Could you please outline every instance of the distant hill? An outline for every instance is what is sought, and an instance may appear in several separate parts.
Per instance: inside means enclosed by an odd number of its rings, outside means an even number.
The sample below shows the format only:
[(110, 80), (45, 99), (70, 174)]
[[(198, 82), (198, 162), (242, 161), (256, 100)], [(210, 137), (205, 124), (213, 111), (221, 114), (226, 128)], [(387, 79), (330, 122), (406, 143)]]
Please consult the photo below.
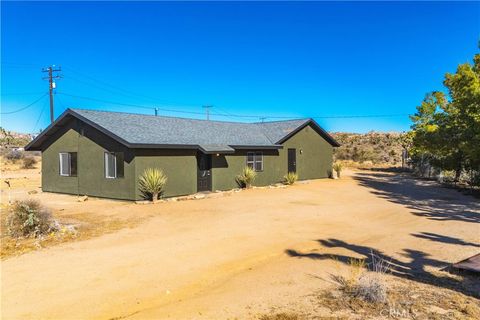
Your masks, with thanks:
[(401, 165), (402, 159), (402, 147), (400, 138), (401, 134), (398, 132), (388, 132), (390, 133), (376, 132), (372, 131), (364, 134), (335, 132), (330, 134), (343, 146), (336, 149), (335, 154), (335, 160), (342, 160), (351, 161), (362, 164), (363, 163), (370, 163), (374, 165), (383, 165), (396, 166)]
[[(340, 160), (351, 161), (362, 164), (369, 163), (376, 165), (401, 165), (402, 147), (400, 141), (400, 133), (396, 132), (385, 133), (372, 131), (364, 134), (336, 132), (330, 134), (343, 146), (336, 148), (335, 155), (335, 160)], [(34, 137), (30, 134), (20, 133), (5, 130), (0, 127), (0, 147), (23, 147)]]

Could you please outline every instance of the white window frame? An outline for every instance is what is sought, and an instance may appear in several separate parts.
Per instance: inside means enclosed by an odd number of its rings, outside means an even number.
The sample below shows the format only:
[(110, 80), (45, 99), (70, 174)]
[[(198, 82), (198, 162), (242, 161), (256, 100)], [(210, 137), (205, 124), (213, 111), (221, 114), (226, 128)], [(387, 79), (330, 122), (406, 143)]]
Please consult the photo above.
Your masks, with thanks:
[[(263, 152), (259, 151), (249, 151), (248, 153), (247, 151), (246, 161), (246, 165), (254, 169), (254, 171), (259, 172), (263, 171), (264, 167), (263, 162)], [(258, 170), (257, 171), (256, 164), (259, 163), (261, 164), (261, 168)], [(249, 161), (249, 156), (253, 156), (253, 161)]]
[[(60, 152), (59, 155), (59, 172), (60, 176), (71, 176), (71, 158), (70, 153), (66, 152)], [(63, 155), (67, 157), (68, 169), (68, 173), (64, 174), (63, 171), (64, 168), (63, 167), (62, 155)]]
[[(116, 156), (114, 152), (105, 152), (104, 155), (104, 162), (105, 174), (105, 178), (110, 179), (116, 179), (117, 177), (117, 161)], [(109, 176), (108, 174), (109, 170), (108, 165), (109, 163), (107, 159), (108, 159), (108, 155), (109, 155), (113, 156), (114, 162), (114, 176)]]

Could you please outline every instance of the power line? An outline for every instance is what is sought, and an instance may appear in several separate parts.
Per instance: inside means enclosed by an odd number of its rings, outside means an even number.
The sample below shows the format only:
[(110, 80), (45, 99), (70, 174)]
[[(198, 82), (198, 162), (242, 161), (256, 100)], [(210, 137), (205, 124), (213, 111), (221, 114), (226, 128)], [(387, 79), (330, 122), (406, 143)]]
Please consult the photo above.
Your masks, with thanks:
[(210, 105), (206, 105), (202, 107), (205, 109), (206, 113), (206, 120), (210, 120), (210, 109), (213, 107)]
[(25, 110), (29, 108), (35, 104), (47, 95), (47, 93), (46, 93), (41, 96), (41, 97), (37, 99), (33, 102), (26, 106), (16, 110), (7, 112), (0, 112), (0, 114), (4, 115), (17, 113)]
[[(155, 110), (155, 109), (168, 112), (201, 115), (206, 115), (203, 112), (187, 111), (175, 109), (171, 109), (154, 107), (150, 107), (143, 105), (131, 104), (127, 103), (115, 102), (102, 99), (93, 98), (69, 94), (63, 92), (59, 92), (58, 94), (86, 100), (94, 101), (116, 105), (132, 107), (149, 110)], [(338, 119), (361, 118), (371, 118), (394, 117), (407, 116), (410, 114), (382, 114), (378, 115), (347, 115), (325, 116), (313, 116), (310, 118), (319, 119)], [(282, 116), (271, 116), (249, 115), (243, 115), (227, 113), (213, 113), (209, 112), (209, 116), (213, 115), (216, 116), (232, 117), (241, 118), (249, 118), (265, 120), (268, 119), (292, 119), (292, 117)]]
[(1, 96), (13, 96), (20, 95), (18, 96), (23, 95), (36, 95), (44, 93), (42, 92), (25, 92), (9, 93), (3, 93), (2, 91)]
[(46, 109), (47, 104), (45, 102), (43, 106), (41, 109), (41, 111), (37, 119), (33, 128), (33, 132), (31, 133), (35, 133), (35, 131), (40, 120), (43, 114), (45, 109)]
[[(64, 65), (64, 69), (65, 68), (76, 74), (94, 81), (108, 87), (112, 88), (122, 93), (131, 97), (134, 96), (141, 97), (145, 98), (154, 102), (158, 102), (158, 99), (153, 97), (131, 91), (108, 83), (97, 79), (91, 76), (75, 70), (67, 66), (66, 68)], [(89, 84), (93, 86), (95, 86), (93, 84)]]

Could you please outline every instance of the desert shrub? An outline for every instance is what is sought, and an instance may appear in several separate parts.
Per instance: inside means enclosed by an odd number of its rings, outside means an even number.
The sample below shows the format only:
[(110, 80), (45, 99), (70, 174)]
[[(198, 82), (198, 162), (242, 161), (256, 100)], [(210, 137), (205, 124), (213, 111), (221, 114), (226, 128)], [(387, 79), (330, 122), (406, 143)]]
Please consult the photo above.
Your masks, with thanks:
[(37, 160), (33, 157), (24, 157), (23, 160), (23, 166), (21, 166), (25, 169), (31, 169), (35, 167), (35, 164), (37, 164)]
[(288, 172), (284, 177), (284, 183), (288, 185), (293, 185), (298, 179), (298, 174), (294, 172)]
[(7, 228), (9, 235), (13, 237), (32, 236), (37, 237), (49, 233), (58, 229), (58, 225), (52, 217), (51, 211), (41, 205), (39, 201), (30, 199), (15, 202), (10, 210), (9, 214), (7, 217)]
[(383, 303), (387, 301), (387, 286), (383, 275), (389, 271), (390, 263), (371, 252), (371, 261), (368, 265), (370, 272), (366, 268), (367, 265), (363, 259), (350, 259), (349, 263), (350, 267), (350, 272), (349, 276), (344, 276), (332, 275), (331, 278), (337, 285), (340, 290), (349, 296), (361, 299), (368, 302), (375, 303)]
[(166, 176), (161, 169), (153, 168), (147, 168), (139, 179), (139, 189), (145, 198), (151, 200), (155, 202), (163, 195), (165, 186), (167, 181), (167, 177)]
[(241, 174), (237, 175), (236, 180), (240, 187), (245, 188), (250, 188), (252, 185), (256, 177), (256, 172), (251, 168), (247, 166), (243, 169)]
[(16, 161), (21, 159), (24, 158), (24, 152), (19, 150), (10, 150), (5, 156), (6, 159), (12, 161), (12, 162), (16, 162)]
[(480, 171), (477, 171), (471, 170), (469, 175), (467, 179), (467, 183), (471, 186), (474, 187), (472, 186), (480, 187)]
[(455, 180), (455, 171), (451, 170), (442, 170), (438, 177), (439, 182), (444, 183), (453, 183)]
[(343, 164), (340, 162), (335, 162), (333, 165), (333, 169), (336, 171), (338, 179), (339, 178), (341, 177), (341, 173), (343, 169)]
[(368, 302), (377, 303), (382, 303), (387, 301), (387, 288), (384, 280), (381, 274), (377, 272), (368, 272), (361, 275), (355, 287), (354, 293), (358, 297)]

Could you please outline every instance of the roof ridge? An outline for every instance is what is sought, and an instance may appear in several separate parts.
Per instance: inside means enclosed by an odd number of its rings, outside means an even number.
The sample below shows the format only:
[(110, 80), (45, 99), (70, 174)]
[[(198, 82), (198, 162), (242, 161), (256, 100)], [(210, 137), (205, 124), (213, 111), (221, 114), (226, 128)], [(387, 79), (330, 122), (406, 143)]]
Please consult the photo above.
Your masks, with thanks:
[[(125, 114), (132, 115), (149, 117), (154, 118), (159, 118), (180, 119), (196, 121), (205, 122), (229, 123), (235, 124), (254, 125), (262, 122), (252, 122), (232, 121), (216, 120), (212, 120), (183, 117), (176, 116), (158, 115), (145, 114), (139, 113), (120, 111), (114, 111), (100, 110), (80, 108), (67, 108), (73, 111), (82, 111), (93, 112), (106, 113)], [(269, 121), (263, 123), (282, 122), (296, 120), (301, 120), (299, 119), (289, 119), (291, 120)]]
[(97, 110), (93, 109), (77, 108), (67, 108), (73, 111), (88, 111), (95, 112), (110, 113), (125, 114), (141, 116), (152, 117), (158, 117), (167, 118), (192, 120), (206, 122), (234, 123), (235, 124), (254, 124), (273, 123), (293, 121), (303, 120), (306, 121), (311, 120), (311, 118), (296, 118), (281, 120), (268, 121), (260, 122), (251, 122), (235, 121), (213, 120), (201, 119), (184, 117), (178, 116), (156, 115), (147, 114), (131, 112), (121, 111)]

